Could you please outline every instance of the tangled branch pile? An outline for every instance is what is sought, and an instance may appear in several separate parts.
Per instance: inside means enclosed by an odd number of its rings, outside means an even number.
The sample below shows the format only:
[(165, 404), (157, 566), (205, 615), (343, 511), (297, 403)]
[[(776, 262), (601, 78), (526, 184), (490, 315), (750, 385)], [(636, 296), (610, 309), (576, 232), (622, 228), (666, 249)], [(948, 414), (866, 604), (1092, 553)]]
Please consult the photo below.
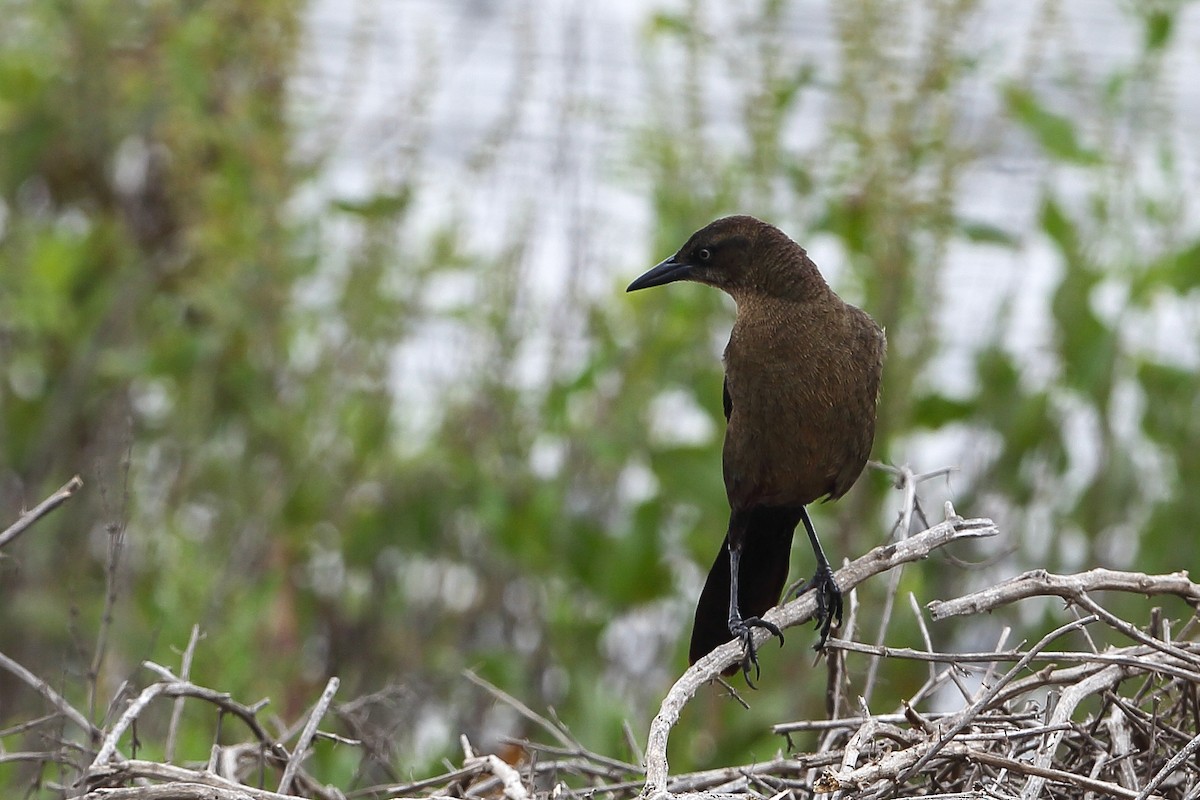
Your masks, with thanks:
[[(888, 572), (892, 609), (901, 566), (953, 541), (996, 533), (990, 520), (963, 520), (947, 507), (947, 520), (907, 539), (877, 548), (838, 572), (839, 583), (850, 592), (850, 610), (840, 638), (828, 642), (830, 719), (790, 722), (774, 727), (787, 749), (768, 762), (669, 776), (666, 741), (683, 705), (700, 688), (741, 657), (736, 641), (717, 649), (688, 670), (668, 693), (650, 731), (642, 766), (590, 752), (560, 723), (542, 716), (478, 677), (467, 676), (545, 731), (554, 743), (516, 742), (517, 764), (475, 752), (464, 736), (462, 765), (425, 780), (344, 790), (322, 783), (302, 766), (315, 739), (326, 738), (363, 751), (363, 761), (380, 761), (367, 737), (353, 738), (320, 731), (322, 720), (332, 715), (354, 734), (354, 703), (336, 705), (337, 679), (333, 677), (309, 713), (292, 727), (260, 720), (263, 704), (249, 706), (187, 680), (196, 635), (185, 652), (179, 676), (159, 664), (144, 664), (158, 680), (126, 698), (117, 719), (99, 728), (41, 679), (0, 653), (0, 666), (41, 695), (53, 712), (0, 733), (0, 761), (57, 765), (60, 780), (40, 787), (62, 796), (99, 800), (244, 800), (388, 798), (610, 798), (751, 795), (764, 798), (934, 797), (943, 798), (1159, 798), (1200, 799), (1200, 643), (1196, 613), (1200, 589), (1184, 572), (1158, 576), (1097, 570), (1066, 577), (1035, 571), (962, 598), (928, 605), (933, 619), (986, 612), (1035, 596), (1061, 596), (1073, 618), (1032, 645), (1006, 648), (1007, 628), (993, 651), (966, 653), (935, 652), (915, 598), (911, 603), (925, 635), (925, 651), (856, 642), (857, 596), (853, 588), (870, 576)], [(874, 714), (860, 696), (856, 716), (838, 716), (850, 704), (846, 663), (851, 657), (867, 663), (866, 698), (881, 664), (899, 659), (928, 663), (929, 679), (899, 709)], [(206, 764), (173, 764), (175, 729), (183, 702), (207, 703), (218, 710), (218, 741), (232, 734), (220, 721), (236, 719), (242, 742), (214, 746)], [(1176, 596), (1193, 608), (1179, 629), (1156, 609), (1144, 629), (1114, 614), (1092, 596), (1099, 592)], [(162, 762), (136, 758), (138, 718), (169, 697), (173, 702)], [(810, 620), (816, 604), (807, 594), (767, 614), (781, 628)], [(42, 752), (8, 752), (3, 738), (38, 731), (55, 745)], [(1094, 625), (1106, 625), (1132, 644), (1101, 650), (1088, 633)], [(803, 732), (817, 747), (798, 753), (792, 737)], [(947, 711), (946, 692), (957, 692), (957, 710)], [(1060, 649), (1069, 637), (1076, 649)]]
[[(1123, 591), (1146, 595), (1177, 595), (1193, 606), (1200, 601), (1200, 587), (1182, 573), (1158, 576), (1095, 570), (1077, 576), (1056, 576), (1038, 570), (958, 600), (929, 605), (934, 618), (993, 610), (1024, 598), (1049, 595), (1066, 598), (1076, 617), (1029, 646), (974, 653), (950, 653), (881, 647), (842, 639), (829, 641), (833, 708), (843, 706), (846, 655), (855, 653), (874, 660), (904, 659), (929, 663), (930, 679), (895, 712), (874, 714), (862, 706), (859, 716), (779, 724), (773, 730), (786, 738), (787, 752), (767, 762), (669, 777), (657, 784), (638, 768), (587, 751), (559, 725), (531, 716), (561, 742), (558, 747), (523, 744), (538, 757), (520, 768), (475, 762), (468, 786), (461, 771), (405, 790), (437, 786), (436, 795), (483, 797), (502, 789), (511, 800), (540, 796), (600, 797), (750, 795), (765, 798), (880, 798), (895, 797), (1063, 799), (1114, 798), (1200, 798), (1200, 626), (1193, 614), (1174, 635), (1169, 622), (1156, 613), (1147, 632), (1112, 614), (1090, 596), (1093, 591)], [(1090, 645), (1087, 627), (1104, 622), (1137, 643), (1111, 649), (1052, 650), (1071, 634)], [(962, 699), (959, 710), (934, 713), (919, 710), (945, 686), (953, 686)], [(794, 750), (792, 735), (816, 731), (819, 745), (809, 753)], [(655, 753), (646, 758), (653, 775)]]
[[(1090, 611), (1050, 633), (1031, 647), (984, 653), (948, 653), (880, 648), (839, 641), (839, 651), (866, 653), (874, 657), (915, 659), (930, 662), (930, 681), (896, 713), (820, 722), (801, 722), (775, 726), (785, 736), (804, 729), (824, 732), (817, 752), (793, 757), (810, 768), (808, 783), (816, 793), (840, 791), (854, 797), (913, 796), (1023, 798), (1194, 798), (1200, 796), (1200, 704), (1200, 648), (1195, 615), (1174, 638), (1164, 620), (1155, 619), (1156, 636), (1144, 632), (1106, 611), (1086, 593), (1101, 589), (1126, 588), (1148, 594), (1176, 593), (1196, 603), (1200, 589), (1182, 573), (1156, 577), (1098, 570), (1073, 577), (1034, 572), (956, 602), (931, 604), (934, 617), (994, 608), (1020, 597), (1051, 594), (1070, 597), (1071, 604)], [(1103, 620), (1140, 642), (1136, 645), (1105, 650), (1049, 651), (1062, 637)], [(955, 684), (963, 699), (961, 710), (925, 715), (918, 710), (922, 699), (946, 681)]]

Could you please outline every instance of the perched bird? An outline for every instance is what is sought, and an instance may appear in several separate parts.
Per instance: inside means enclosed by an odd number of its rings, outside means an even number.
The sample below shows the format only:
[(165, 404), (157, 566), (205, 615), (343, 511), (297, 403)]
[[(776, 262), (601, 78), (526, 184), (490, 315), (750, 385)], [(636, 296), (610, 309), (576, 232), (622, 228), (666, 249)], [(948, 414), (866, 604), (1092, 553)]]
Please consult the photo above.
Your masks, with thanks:
[(883, 330), (862, 310), (844, 302), (827, 284), (804, 250), (776, 227), (749, 216), (733, 216), (714, 221), (691, 236), (680, 250), (631, 283), (627, 292), (687, 279), (719, 288), (736, 301), (736, 318), (725, 353), (724, 410), (727, 422), (723, 451), (723, 475), (731, 512), (725, 542), (712, 565), (697, 606), (689, 654), (691, 664), (731, 638), (741, 639), (744, 650), (741, 668), (749, 683), (750, 665), (759, 668), (751, 631), (762, 627), (783, 641), (779, 628), (761, 616), (778, 602), (785, 584), (794, 528), (803, 521), (816, 558), (816, 573), (799, 589), (817, 591), (818, 650), (823, 647), (835, 618), (840, 626), (843, 606), (841, 592), (804, 506), (821, 498), (836, 499), (845, 494), (859, 477), (872, 447), (886, 340)]

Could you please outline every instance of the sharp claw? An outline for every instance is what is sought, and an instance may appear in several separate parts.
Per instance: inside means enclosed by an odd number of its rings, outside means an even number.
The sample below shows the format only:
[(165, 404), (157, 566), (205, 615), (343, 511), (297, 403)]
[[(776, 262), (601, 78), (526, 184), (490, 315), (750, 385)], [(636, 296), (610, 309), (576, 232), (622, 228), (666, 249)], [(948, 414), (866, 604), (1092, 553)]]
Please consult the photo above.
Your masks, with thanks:
[(752, 628), (747, 624), (740, 635), (742, 641), (744, 652), (741, 666), (744, 678), (748, 686), (752, 689), (756, 689), (755, 684), (750, 675), (750, 668), (752, 664), (755, 670), (755, 680), (760, 676), (761, 672), (752, 635)]
[(843, 602), (841, 592), (828, 566), (821, 565), (813, 577), (802, 585), (797, 594), (801, 594), (813, 588), (816, 592), (816, 602), (815, 627), (819, 632), (819, 640), (814, 649), (819, 651), (823, 649), (835, 620), (840, 628), (843, 618)]
[(743, 660), (742, 669), (744, 679), (748, 687), (752, 689), (757, 689), (755, 682), (751, 679), (750, 672), (750, 665), (753, 664), (755, 672), (755, 680), (761, 676), (761, 671), (756, 657), (752, 658), (747, 657)]
[(753, 638), (753, 629), (757, 627), (765, 629), (779, 639), (782, 647), (784, 636), (777, 625), (757, 617), (749, 617), (742, 620), (737, 625), (731, 625), (731, 633), (742, 641), (744, 655), (741, 666), (744, 678), (748, 686), (753, 689), (757, 688), (750, 676), (750, 668), (752, 664), (755, 671), (755, 681), (761, 677), (761, 671)]

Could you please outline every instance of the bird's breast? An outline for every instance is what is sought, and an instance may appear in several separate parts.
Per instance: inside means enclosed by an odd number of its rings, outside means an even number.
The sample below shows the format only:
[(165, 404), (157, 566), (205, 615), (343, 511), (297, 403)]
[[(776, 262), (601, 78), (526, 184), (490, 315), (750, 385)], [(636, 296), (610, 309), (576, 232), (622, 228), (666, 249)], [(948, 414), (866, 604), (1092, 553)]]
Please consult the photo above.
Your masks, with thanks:
[(724, 446), (725, 481), (732, 505), (796, 505), (843, 494), (857, 478), (868, 458), (874, 434), (882, 351), (873, 352), (872, 335), (865, 336), (834, 321), (815, 319), (784, 320), (757, 325), (736, 325), (725, 355), (727, 381), (732, 406)]

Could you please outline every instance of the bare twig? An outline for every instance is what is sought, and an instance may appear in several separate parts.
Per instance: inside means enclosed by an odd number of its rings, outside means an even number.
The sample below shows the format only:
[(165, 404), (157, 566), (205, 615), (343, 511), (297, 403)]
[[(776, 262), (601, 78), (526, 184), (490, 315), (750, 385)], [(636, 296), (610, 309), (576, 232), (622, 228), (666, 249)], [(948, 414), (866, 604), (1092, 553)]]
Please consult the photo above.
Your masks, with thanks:
[(940, 620), (952, 616), (982, 613), (1029, 597), (1052, 595), (1075, 601), (1089, 592), (1104, 591), (1117, 591), (1148, 595), (1176, 595), (1195, 605), (1200, 603), (1200, 586), (1190, 580), (1186, 571), (1154, 576), (1099, 568), (1073, 575), (1060, 575), (1041, 570), (1033, 570), (994, 586), (949, 601), (933, 601), (927, 605), (934, 620)]
[[(927, 557), (934, 550), (957, 540), (997, 535), (997, 529), (989, 519), (965, 520), (953, 513), (953, 509), (947, 503), (947, 519), (923, 532), (901, 541), (878, 547), (839, 571), (836, 578), (843, 591), (852, 588), (868, 578), (902, 564)], [(703, 684), (740, 659), (742, 655), (740, 643), (734, 641), (717, 648), (688, 669), (668, 693), (651, 725), (646, 751), (647, 765), (647, 796), (666, 791), (669, 770), (666, 754), (668, 734), (677, 721), (682, 708)], [(816, 611), (816, 602), (812, 594), (807, 594), (767, 613), (766, 618), (783, 629), (808, 621)], [(763, 642), (768, 634), (763, 630), (756, 635), (756, 642)]]
[(1093, 615), (1102, 620), (1111, 627), (1129, 637), (1161, 652), (1171, 655), (1196, 668), (1200, 668), (1200, 658), (1180, 648), (1145, 634), (1129, 623), (1121, 619), (1101, 606), (1085, 594), (1074, 601)]
[(0, 751), (0, 764), (22, 762), (47, 763), (59, 763), (65, 765), (74, 765), (73, 760), (68, 760), (62, 752), (42, 751)]
[(1032, 765), (1018, 760), (1006, 758), (995, 754), (979, 751), (971, 751), (968, 756), (971, 760), (1003, 768), (1013, 772), (1030, 775), (1061, 784), (1075, 785), (1102, 792), (1107, 796), (1133, 798), (1135, 794), (1118, 785), (1088, 778), (1084, 776), (1060, 770)]
[(0, 729), (0, 738), (2, 738), (33, 729), (52, 721), (58, 720), (61, 713), (51, 713), (25, 721), (4, 729)]
[[(176, 698), (173, 706), (167, 734), (164, 760), (169, 763), (174, 761), (174, 757), (179, 723), (182, 715), (184, 700), (183, 696)], [(187, 681), (190, 676), (190, 669), (195, 650), (200, 634), (199, 625), (193, 625), (189, 640), (181, 660), (180, 679)]]
[[(919, 627), (927, 652), (933, 652), (932, 638), (915, 595), (909, 592), (910, 607)], [(947, 672), (948, 677), (955, 685), (965, 701), (971, 702), (971, 691), (965, 686), (959, 674), (959, 670), (955, 668), (956, 664), (951, 662), (952, 666)], [(934, 669), (931, 664), (931, 679), (936, 679)]]
[(1077, 620), (1062, 626), (1046, 635), (986, 693), (957, 715), (953, 725), (933, 745), (930, 749), (896, 778), (895, 785), (900, 786), (921, 768), (963, 729), (999, 694), (1000, 690), (1031, 662), (1036, 654), (1058, 638), (1085, 625), (1095, 621), (1094, 617)]
[[(949, 508), (947, 521), (905, 541), (890, 543), (843, 567), (837, 575), (851, 601), (843, 637), (827, 641), (827, 696), (833, 718), (776, 725), (775, 732), (818, 731), (816, 751), (667, 778), (666, 738), (680, 710), (704, 680), (741, 657), (736, 642), (722, 647), (690, 669), (670, 691), (652, 725), (645, 758), (647, 768), (585, 749), (552, 710), (542, 715), (471, 672), (467, 677), (538, 726), (551, 743), (508, 739), (521, 755), (518, 764), (477, 752), (464, 737), (462, 767), (446, 764), (446, 774), (402, 784), (380, 785), (345, 793), (319, 783), (301, 768), (337, 688), (333, 678), (311, 712), (290, 726), (281, 721), (270, 729), (291, 732), (270, 735), (257, 717), (265, 703), (248, 706), (186, 680), (197, 638), (195, 629), (182, 658), (181, 677), (159, 664), (144, 663), (160, 680), (131, 699), (121, 695), (110, 703), (117, 718), (101, 732), (35, 678), (0, 654), (0, 664), (48, 698), (59, 712), (9, 729), (8, 734), (32, 730), (64, 715), (91, 733), (98, 753), (77, 781), (45, 788), (88, 800), (268, 800), (363, 798), (445, 799), (580, 800), (585, 797), (708, 800), (734, 796), (790, 800), (833, 792), (874, 800), (903, 795), (959, 800), (1030, 800), (1051, 795), (1069, 800), (1200, 800), (1200, 692), (1200, 647), (1192, 620), (1172, 632), (1172, 619), (1153, 611), (1145, 629), (1119, 618), (1090, 595), (1098, 590), (1177, 595), (1194, 604), (1195, 589), (1184, 573), (1154, 577), (1097, 570), (1069, 577), (1035, 572), (980, 593), (929, 607), (934, 617), (989, 610), (1038, 594), (1066, 597), (1069, 614), (1086, 614), (1054, 630), (1031, 647), (1022, 642), (1006, 650), (1007, 629), (990, 652), (940, 652), (912, 596), (923, 649), (856, 643), (857, 585), (871, 575), (896, 568), (956, 539), (995, 533), (990, 522), (959, 520)], [(174, 699), (166, 751), (173, 756), (181, 700), (190, 697), (215, 705), (219, 723), (227, 713), (241, 718), (252, 731), (245, 742), (215, 746), (208, 770), (124, 759), (116, 749), (158, 697)], [(883, 676), (886, 662), (901, 660), (931, 665), (930, 678), (894, 713), (870, 713), (868, 699), (859, 697), (857, 716), (839, 719), (849, 688), (847, 661), (870, 658), (873, 672)], [(1090, 637), (1070, 651), (1051, 652), (1050, 645), (1098, 620), (1135, 640), (1129, 645), (1098, 650)], [(63, 763), (66, 775), (90, 749), (67, 739), (44, 751), (0, 753), (0, 762)], [(784, 628), (803, 622), (812, 612), (812, 599), (804, 597), (768, 613), (767, 618)], [(924, 701), (964, 674), (958, 693), (939, 693), (937, 703), (963, 702), (959, 711), (932, 711)], [(378, 758), (368, 743), (329, 735), (344, 748), (360, 748), (363, 760)], [(267, 766), (282, 773), (278, 792), (261, 788)], [(217, 741), (228, 741), (231, 732), (218, 729)], [(283, 745), (298, 735), (294, 749)]]
[[(1114, 665), (1106, 668), (1082, 681), (1072, 685), (1062, 692), (1051, 716), (1045, 727), (1051, 731), (1043, 739), (1032, 766), (1042, 770), (1049, 769), (1065, 731), (1064, 725), (1070, 719), (1080, 702), (1104, 688), (1110, 687), (1130, 675), (1132, 668), (1126, 666)], [(1046, 779), (1045, 775), (1036, 775), (1026, 785), (1021, 794), (1021, 800), (1032, 800), (1040, 796)]]
[[(844, 653), (837, 651), (824, 651), (827, 670), (826, 689), (826, 715), (835, 719), (842, 711), (844, 689), (849, 688), (846, 678)], [(841, 632), (848, 638), (853, 638), (857, 631), (859, 602), (857, 586), (848, 593), (848, 612)], [(869, 702), (869, 696), (864, 693), (863, 698)]]
[(260, 743), (266, 747), (267, 753), (285, 762), (291, 757), (286, 748), (271, 737), (256, 716), (265, 701), (254, 706), (247, 706), (232, 700), (228, 694), (205, 688), (174, 677), (166, 668), (151, 662), (144, 662), (146, 666), (161, 675), (170, 676), (168, 680), (148, 686), (140, 694), (126, 709), (105, 736), (100, 750), (89, 769), (89, 773), (95, 770), (112, 758), (119, 739), (150, 702), (158, 696), (173, 697), (192, 697), (206, 701), (242, 720)]
[(77, 475), (32, 509), (25, 512), (13, 523), (0, 534), (0, 549), (14, 541), (31, 527), (34, 523), (54, 510), (73, 496), (83, 485), (81, 478)]
[(471, 670), (464, 670), (463, 674), (470, 681), (488, 692), (549, 733), (565, 747), (570, 748), (575, 748), (579, 745), (557, 725), (545, 717), (535, 712), (526, 705), (511, 695), (505, 692)]
[[(1146, 670), (1200, 683), (1200, 672), (1190, 670), (1164, 658), (1154, 658), (1149, 647), (1135, 646), (1101, 653), (1062, 651), (1035, 654), (1031, 661), (1102, 664), (1120, 664), (1142, 667)], [(888, 658), (945, 663), (960, 665), (978, 663), (987, 663), (1020, 660), (1029, 654), (1019, 650), (996, 652), (976, 652), (958, 653), (921, 651), (909, 648), (881, 647), (831, 638), (826, 642), (826, 648), (873, 655)]]
[(88, 673), (88, 706), (95, 719), (96, 699), (101, 672), (107, 652), (109, 632), (111, 628), (119, 589), (118, 571), (124, 547), (129, 497), (129, 475), (131, 459), (132, 439), (130, 435), (122, 465), (122, 492), (119, 511), (109, 510), (109, 499), (103, 482), (99, 483), (101, 496), (106, 511), (114, 517), (106, 523), (105, 528), (108, 538), (108, 556), (105, 567), (105, 591), (104, 604), (97, 631), (92, 661)]
[(28, 685), (40, 694), (64, 716), (85, 732), (93, 741), (100, 738), (101, 732), (77, 710), (43, 680), (18, 663), (0, 652), (0, 666)]
[(286, 796), (262, 791), (249, 792), (243, 785), (235, 784), (233, 788), (215, 787), (205, 784), (174, 781), (168, 784), (122, 788), (98, 788), (83, 796), (83, 800), (276, 800), (303, 800), (291, 795)]
[(465, 767), (476, 763), (480, 764), (502, 782), (504, 796), (510, 800), (528, 800), (529, 795), (522, 782), (520, 773), (497, 756), (493, 754), (468, 759), (464, 762)]
[(111, 730), (107, 733), (97, 754), (90, 767), (89, 772), (106, 763), (115, 753), (119, 739), (145, 708), (153, 699), (164, 692), (172, 684), (162, 683), (157, 683), (146, 687), (132, 703), (127, 707)]
[(278, 793), (284, 794), (288, 792), (297, 770), (302, 762), (316, 732), (320, 721), (325, 715), (340, 684), (340, 680), (336, 676), (329, 679), (322, 694), (308, 718), (290, 758), (289, 758), (279, 785)]
[[(836, 729), (854, 730), (867, 722), (869, 718), (863, 717), (849, 717), (840, 719), (822, 720), (806, 720), (777, 724), (772, 727), (773, 733), (780, 734), (804, 731), (820, 731)], [(1035, 715), (1028, 713), (1024, 714), (999, 714), (990, 716), (989, 721), (998, 724), (1014, 724), (1032, 719)], [(870, 718), (893, 724), (902, 724), (909, 718), (903, 713), (885, 713)], [(929, 712), (923, 715), (926, 720), (935, 722), (955, 715), (959, 712)]]
[(568, 748), (542, 744), (524, 739), (513, 739), (505, 737), (504, 742), (519, 745), (523, 748), (570, 759), (575, 758), (582, 758), (592, 764), (599, 765), (615, 773), (626, 774), (638, 774), (642, 772), (642, 768), (637, 765), (597, 753), (578, 746)]
[(1121, 783), (1125, 788), (1137, 791), (1139, 787), (1139, 782), (1131, 761), (1127, 756), (1133, 751), (1133, 747), (1130, 729), (1126, 716), (1119, 706), (1114, 705), (1105, 722), (1112, 744), (1111, 748), (1113, 757), (1118, 760), (1120, 773)]
[(1187, 745), (1177, 752), (1151, 779), (1143, 790), (1137, 796), (1137, 800), (1145, 800), (1150, 797), (1150, 793), (1161, 784), (1176, 770), (1196, 753), (1200, 748), (1200, 734), (1189, 741)]
[[(295, 795), (287, 795), (247, 786), (206, 771), (194, 770), (168, 764), (130, 759), (107, 764), (89, 771), (88, 776), (92, 783), (105, 782), (109, 783), (141, 780), (164, 781), (162, 786), (138, 786), (128, 789), (95, 788), (84, 795), (84, 800), (171, 800), (175, 798), (205, 800), (296, 800)], [(179, 793), (173, 795), (170, 791), (179, 789)]]
[(479, 775), (484, 771), (485, 765), (477, 762), (445, 774), (403, 784), (398, 784), (368, 787), (347, 793), (346, 797), (351, 799), (381, 795), (396, 797), (411, 796), (426, 789), (461, 782)]
[[(951, 473), (954, 468), (944, 468), (916, 475), (909, 466), (895, 467), (872, 460), (871, 467), (892, 474), (894, 486), (902, 491), (901, 507), (892, 530), (892, 538), (905, 539), (911, 530), (913, 515), (919, 513), (919, 499), (917, 495), (917, 487), (919, 483)], [(875, 644), (882, 645), (889, 627), (902, 574), (901, 568), (889, 572), (887, 588), (884, 593), (884, 606), (880, 613)], [(868, 668), (862, 696), (870, 703), (876, 681), (879, 661), (872, 661)]]
[(637, 763), (644, 763), (644, 753), (638, 740), (634, 733), (632, 728), (627, 720), (623, 720), (622, 727), (622, 732), (625, 739), (626, 745)]

